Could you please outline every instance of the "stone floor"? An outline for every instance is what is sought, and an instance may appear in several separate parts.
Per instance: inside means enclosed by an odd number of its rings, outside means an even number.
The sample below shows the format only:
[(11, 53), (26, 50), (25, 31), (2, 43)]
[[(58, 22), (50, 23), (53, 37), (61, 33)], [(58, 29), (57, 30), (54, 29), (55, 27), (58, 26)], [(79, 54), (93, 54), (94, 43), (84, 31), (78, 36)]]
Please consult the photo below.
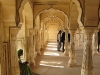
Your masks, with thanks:
[[(42, 52), (43, 52), (41, 56), (37, 56), (36, 59), (36, 66), (31, 70), (34, 70), (32, 71), (41, 75), (81, 75), (81, 66), (82, 62), (83, 48), (84, 48), (83, 44), (80, 46), (79, 47), (77, 43), (75, 48), (76, 50), (76, 58), (77, 66), (73, 67), (68, 67), (68, 63), (69, 57), (67, 56), (63, 56), (63, 52), (58, 52), (56, 48), (57, 48), (57, 44), (52, 42), (51, 42), (49, 43), (48, 44), (45, 50), (42, 50)], [(100, 75), (100, 54), (93, 56), (94, 71), (94, 75)]]

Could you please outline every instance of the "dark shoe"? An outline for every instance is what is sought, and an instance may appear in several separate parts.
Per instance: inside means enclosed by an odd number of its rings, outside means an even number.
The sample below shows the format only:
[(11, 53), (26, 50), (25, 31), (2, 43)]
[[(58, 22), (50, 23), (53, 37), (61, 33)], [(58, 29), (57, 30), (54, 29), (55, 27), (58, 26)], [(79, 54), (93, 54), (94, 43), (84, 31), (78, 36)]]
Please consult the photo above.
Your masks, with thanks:
[(61, 50), (56, 50), (59, 51)]
[(63, 50), (62, 52), (64, 52)]

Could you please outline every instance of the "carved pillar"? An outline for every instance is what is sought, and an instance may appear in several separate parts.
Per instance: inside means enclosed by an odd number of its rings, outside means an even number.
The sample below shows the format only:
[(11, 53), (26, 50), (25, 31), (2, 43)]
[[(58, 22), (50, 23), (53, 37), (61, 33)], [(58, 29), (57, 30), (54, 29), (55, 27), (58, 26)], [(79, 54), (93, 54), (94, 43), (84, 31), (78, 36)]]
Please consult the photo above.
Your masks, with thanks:
[(26, 25), (25, 30), (25, 50), (26, 56), (26, 60), (29, 60), (29, 48), (30, 50), (29, 45), (29, 29)]
[(93, 55), (97, 55), (98, 53), (97, 49), (98, 43), (98, 39), (97, 41), (98, 37), (97, 38), (98, 34), (98, 30), (96, 30), (93, 37), (93, 47), (92, 45), (93, 49)]
[(10, 64), (12, 63), (9, 62), (10, 56), (9, 58), (10, 55), (8, 47), (8, 43), (7, 42), (3, 43), (3, 47), (2, 45), (3, 48), (1, 56), (2, 54), (1, 62), (2, 60), (1, 65), (1, 75), (11, 75), (11, 69)]
[(34, 66), (35, 64), (35, 59), (34, 61), (35, 55), (34, 57), (35, 53), (35, 42), (34, 37), (35, 39), (34, 34), (35, 34), (33, 29), (30, 29), (29, 33), (30, 31), (30, 45), (29, 56), (30, 66)]
[(75, 52), (75, 43), (74, 39), (76, 30), (72, 30), (70, 31), (71, 35), (71, 49), (69, 51), (69, 59), (68, 66), (76, 66), (76, 62), (75, 57), (76, 57)]
[(79, 29), (79, 36), (78, 45), (81, 46), (81, 29)]
[[(9, 33), (9, 28), (7, 28), (8, 31), (6, 34), (4, 29), (5, 26), (3, 26), (2, 18), (2, 14), (1, 9), (2, 11), (1, 4), (0, 2), (0, 75), (10, 75), (10, 72), (9, 68), (10, 66), (8, 61), (9, 57), (8, 56), (9, 52), (8, 54), (9, 50), (8, 47), (8, 43), (3, 43), (4, 41), (4, 37), (6, 36), (3, 36), (8, 33)], [(8, 37), (7, 38), (8, 40)]]
[(65, 30), (65, 40), (66, 38), (65, 43), (65, 49), (64, 54), (65, 56), (69, 55), (69, 50), (68, 37), (68, 30)]
[(36, 30), (36, 34), (37, 33), (35, 37), (36, 41), (36, 45), (34, 46), (36, 46), (36, 50), (38, 55), (41, 55), (41, 50), (40, 52), (41, 47), (40, 49), (41, 44), (40, 39), (40, 30)]
[(81, 75), (93, 75), (93, 64), (92, 51), (92, 38), (94, 31), (94, 27), (93, 29), (91, 28), (85, 28), (84, 42), (85, 43), (84, 46), (85, 47), (83, 53), (82, 67), (81, 71)]
[(11, 70), (11, 75), (19, 75), (20, 74), (19, 69), (18, 59), (17, 48), (17, 43), (16, 42), (17, 38), (17, 34), (20, 28), (10, 28), (10, 47), (11, 61), (11, 68), (10, 66)]
[(40, 35), (39, 33), (40, 37), (40, 50), (42, 50), (42, 45), (41, 34), (42, 31), (40, 29)]
[(44, 35), (44, 39), (43, 37), (44, 41), (44, 48), (46, 44), (46, 30), (44, 30), (44, 34), (43, 32)]
[(45, 39), (44, 37), (45, 41), (46, 42), (44, 42), (46, 47), (48, 40), (48, 30), (46, 29), (44, 33), (45, 35), (44, 34)]
[(41, 43), (42, 47), (41, 45), (42, 49), (44, 49), (44, 30), (41, 30)]

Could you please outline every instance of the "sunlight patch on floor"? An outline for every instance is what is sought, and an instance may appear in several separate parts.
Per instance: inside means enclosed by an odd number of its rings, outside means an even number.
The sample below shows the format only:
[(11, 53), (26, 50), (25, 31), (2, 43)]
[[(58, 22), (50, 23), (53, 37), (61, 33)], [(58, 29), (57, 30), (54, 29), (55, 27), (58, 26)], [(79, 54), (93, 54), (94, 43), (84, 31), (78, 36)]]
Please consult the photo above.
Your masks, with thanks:
[(52, 61), (47, 61), (49, 62), (45, 61), (41, 61), (40, 64), (42, 66), (46, 66), (53, 67), (64, 68), (64, 66), (58, 66), (64, 62), (60, 62), (56, 61), (58, 62), (54, 61), (56, 62)]
[(47, 47), (57, 47), (57, 45), (47, 45)]
[(57, 43), (48, 43), (48, 45), (52, 44), (53, 45), (57, 45)]
[(42, 66), (46, 66), (53, 67), (64, 68), (64, 66), (56, 66), (52, 65), (40, 64)]
[(57, 50), (57, 48), (46, 48), (46, 50)]
[(44, 55), (55, 56), (60, 56), (60, 54), (59, 53), (49, 52), (44, 52)]

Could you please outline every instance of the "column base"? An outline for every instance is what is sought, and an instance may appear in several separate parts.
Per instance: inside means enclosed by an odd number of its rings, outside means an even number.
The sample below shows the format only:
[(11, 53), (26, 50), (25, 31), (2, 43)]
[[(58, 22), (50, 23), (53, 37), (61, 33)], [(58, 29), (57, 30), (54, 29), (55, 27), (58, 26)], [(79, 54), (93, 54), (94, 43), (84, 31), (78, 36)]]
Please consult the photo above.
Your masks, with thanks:
[(69, 54), (68, 50), (64, 50), (66, 51), (62, 54), (65, 56), (69, 56)]
[(93, 51), (93, 56), (96, 55), (98, 55), (98, 52), (96, 50), (94, 53)]
[(41, 55), (41, 52), (39, 51), (36, 52), (38, 53), (36, 54)]
[(69, 60), (68, 65), (69, 67), (73, 67), (77, 65), (78, 64), (74, 61), (76, 60)]
[(68, 63), (68, 66), (70, 67), (74, 67), (78, 64), (74, 63)]
[(30, 68), (34, 67), (35, 65), (35, 60), (31, 60), (29, 63)]

